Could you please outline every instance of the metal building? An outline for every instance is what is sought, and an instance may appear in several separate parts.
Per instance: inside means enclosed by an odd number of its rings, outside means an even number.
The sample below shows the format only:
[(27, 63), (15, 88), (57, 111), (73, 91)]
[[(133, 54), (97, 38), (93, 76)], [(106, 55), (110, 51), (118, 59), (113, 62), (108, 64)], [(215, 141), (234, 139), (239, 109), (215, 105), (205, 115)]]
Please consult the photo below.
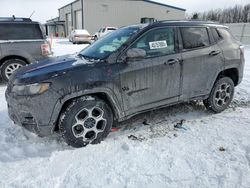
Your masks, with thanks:
[(185, 9), (164, 4), (155, 2), (150, 0), (77, 0), (60, 8), (59, 9), (59, 21), (65, 21), (65, 31), (67, 36), (71, 30), (76, 29), (86, 29), (92, 34), (93, 34), (102, 27), (107, 26), (119, 27), (132, 24), (139, 23), (147, 21), (158, 20), (171, 20), (184, 19), (185, 15)]
[(59, 17), (52, 19), (47, 21), (45, 25), (44, 23), (44, 25), (46, 33), (46, 35), (50, 36), (53, 35), (51, 36), (65, 37), (65, 21), (61, 21), (60, 22)]

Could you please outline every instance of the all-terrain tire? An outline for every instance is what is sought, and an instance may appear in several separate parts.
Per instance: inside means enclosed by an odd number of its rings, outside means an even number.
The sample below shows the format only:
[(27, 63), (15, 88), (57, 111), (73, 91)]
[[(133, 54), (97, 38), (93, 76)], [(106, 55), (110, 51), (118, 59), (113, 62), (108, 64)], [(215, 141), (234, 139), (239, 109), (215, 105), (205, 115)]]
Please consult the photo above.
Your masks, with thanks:
[(220, 78), (216, 81), (208, 98), (203, 101), (203, 103), (207, 109), (212, 111), (216, 113), (219, 113), (225, 110), (230, 104), (233, 98), (234, 94), (234, 83), (231, 78), (227, 77), (223, 77), (221, 78)]
[(96, 97), (84, 96), (85, 97), (78, 98), (72, 101), (68, 106), (65, 111), (61, 113), (59, 123), (59, 128), (63, 138), (68, 145), (78, 148), (83, 147), (89, 144), (97, 144), (104, 140), (110, 132), (112, 127), (113, 121), (113, 113), (109, 105), (102, 100)]

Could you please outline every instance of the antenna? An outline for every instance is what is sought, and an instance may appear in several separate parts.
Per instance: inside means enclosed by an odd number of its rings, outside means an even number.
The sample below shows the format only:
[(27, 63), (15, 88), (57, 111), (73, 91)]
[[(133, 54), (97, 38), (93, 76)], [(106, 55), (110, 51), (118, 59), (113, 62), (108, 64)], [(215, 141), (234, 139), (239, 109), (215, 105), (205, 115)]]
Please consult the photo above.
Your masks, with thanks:
[(30, 16), (29, 18), (31, 18), (35, 12), (36, 11), (33, 11)]

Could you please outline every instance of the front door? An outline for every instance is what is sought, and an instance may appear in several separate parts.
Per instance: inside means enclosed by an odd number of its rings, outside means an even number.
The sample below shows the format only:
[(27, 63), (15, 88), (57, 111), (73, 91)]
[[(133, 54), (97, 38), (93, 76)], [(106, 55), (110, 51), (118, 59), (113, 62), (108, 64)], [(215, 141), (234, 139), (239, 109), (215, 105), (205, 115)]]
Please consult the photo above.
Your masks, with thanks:
[(128, 60), (124, 65), (124, 66), (120, 73), (120, 81), (124, 108), (127, 116), (128, 115), (134, 112), (141, 111), (165, 104), (169, 101), (176, 102), (180, 93), (181, 65), (179, 60), (181, 56), (177, 52), (176, 54), (174, 28), (166, 27), (168, 28), (160, 28), (149, 31), (135, 41), (129, 49), (138, 48), (146, 51), (146, 56), (142, 58)]

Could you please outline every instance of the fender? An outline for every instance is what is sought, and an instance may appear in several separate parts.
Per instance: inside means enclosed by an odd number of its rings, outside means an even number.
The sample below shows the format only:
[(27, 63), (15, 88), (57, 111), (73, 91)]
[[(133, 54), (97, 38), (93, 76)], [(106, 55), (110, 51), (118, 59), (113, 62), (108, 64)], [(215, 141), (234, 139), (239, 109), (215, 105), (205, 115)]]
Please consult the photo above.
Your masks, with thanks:
[(49, 125), (50, 124), (53, 127), (52, 130), (53, 131), (63, 106), (65, 103), (66, 102), (75, 98), (81, 97), (87, 95), (94, 95), (102, 93), (106, 95), (109, 101), (107, 102), (109, 102), (114, 113), (115, 118), (118, 119), (125, 117), (125, 114), (123, 110), (122, 111), (122, 106), (118, 101), (117, 97), (113, 91), (111, 89), (107, 88), (92, 88), (94, 89), (74, 92), (70, 94), (68, 94), (62, 97), (57, 101), (51, 116)]
[(36, 60), (28, 53), (24, 51), (18, 50), (8, 50), (7, 52), (3, 52), (4, 56), (0, 59), (2, 60), (8, 57), (14, 56), (18, 56), (24, 58), (27, 62), (29, 64), (34, 61)]

